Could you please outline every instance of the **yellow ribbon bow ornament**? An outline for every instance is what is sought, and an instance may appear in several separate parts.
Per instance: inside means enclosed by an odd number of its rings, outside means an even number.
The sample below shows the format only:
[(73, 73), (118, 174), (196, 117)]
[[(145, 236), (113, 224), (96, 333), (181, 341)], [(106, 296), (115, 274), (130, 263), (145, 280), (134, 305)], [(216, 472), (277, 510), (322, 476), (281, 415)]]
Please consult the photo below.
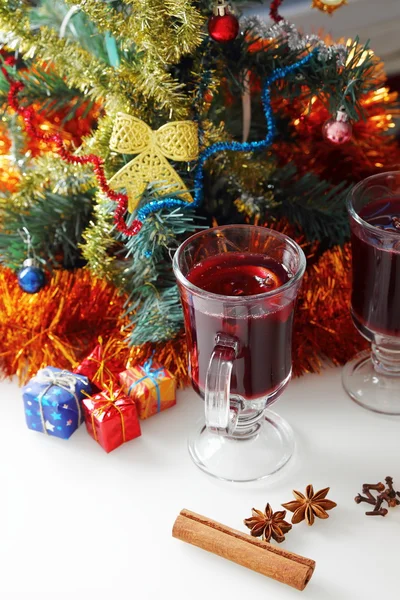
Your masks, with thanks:
[(191, 161), (197, 159), (199, 151), (198, 140), (198, 128), (197, 123), (190, 121), (174, 121), (163, 125), (158, 130), (154, 131), (143, 121), (133, 116), (122, 113), (117, 113), (110, 142), (110, 148), (118, 153), (139, 154), (115, 174), (109, 181), (110, 187), (115, 190), (125, 188), (129, 199), (128, 210), (132, 213), (136, 208), (138, 203), (148, 184), (152, 182), (157, 193), (157, 188), (163, 188), (164, 194), (173, 194), (180, 191), (179, 198), (192, 203), (193, 199), (186, 186), (176, 171), (170, 164), (167, 159), (178, 161)]

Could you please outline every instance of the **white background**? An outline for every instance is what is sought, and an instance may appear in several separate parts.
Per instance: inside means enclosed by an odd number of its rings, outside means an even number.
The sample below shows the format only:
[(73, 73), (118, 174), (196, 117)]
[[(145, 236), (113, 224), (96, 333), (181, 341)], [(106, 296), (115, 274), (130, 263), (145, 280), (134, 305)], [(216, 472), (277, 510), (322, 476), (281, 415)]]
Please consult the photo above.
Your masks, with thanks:
[[(364, 482), (375, 483), (392, 474), (400, 490), (400, 450), (399, 419), (372, 414), (350, 401), (342, 390), (339, 369), (332, 369), (319, 376), (307, 376), (292, 382), (284, 396), (276, 403), (275, 410), (290, 421), (295, 431), (297, 442), (296, 456), (277, 479), (269, 484), (225, 484), (208, 477), (192, 464), (186, 449), (187, 432), (201, 415), (202, 403), (191, 390), (180, 393), (177, 406), (142, 423), (142, 436), (107, 455), (86, 432), (84, 425), (67, 441), (49, 437), (26, 429), (20, 392), (16, 384), (0, 382), (0, 596), (1, 600), (93, 599), (100, 600), (173, 598), (177, 600), (267, 598), (275, 600), (290, 600), (301, 596), (308, 600), (369, 600), (386, 597), (400, 598), (400, 507), (391, 510), (386, 518), (365, 516), (368, 505), (355, 505), (354, 498)], [(300, 592), (172, 538), (171, 531), (175, 518), (184, 507), (245, 532), (242, 520), (250, 515), (252, 506), (262, 509), (268, 501), (278, 511), (280, 503), (292, 500), (291, 489), (303, 490), (309, 482), (317, 489), (331, 485), (330, 498), (338, 503), (328, 520), (318, 520), (312, 528), (303, 523), (293, 527), (282, 547), (315, 560), (317, 565), (313, 578), (304, 592)]]

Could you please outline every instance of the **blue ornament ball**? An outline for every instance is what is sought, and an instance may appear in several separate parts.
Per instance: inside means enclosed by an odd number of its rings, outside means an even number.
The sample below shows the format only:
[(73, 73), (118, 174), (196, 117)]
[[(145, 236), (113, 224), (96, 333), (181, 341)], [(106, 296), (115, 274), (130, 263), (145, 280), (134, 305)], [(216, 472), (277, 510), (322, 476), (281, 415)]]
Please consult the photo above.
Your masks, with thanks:
[(32, 262), (31, 259), (27, 259), (23, 264), (23, 268), (18, 272), (18, 282), (21, 289), (26, 292), (32, 294), (36, 293), (44, 287), (45, 283), (45, 274), (43, 270)]

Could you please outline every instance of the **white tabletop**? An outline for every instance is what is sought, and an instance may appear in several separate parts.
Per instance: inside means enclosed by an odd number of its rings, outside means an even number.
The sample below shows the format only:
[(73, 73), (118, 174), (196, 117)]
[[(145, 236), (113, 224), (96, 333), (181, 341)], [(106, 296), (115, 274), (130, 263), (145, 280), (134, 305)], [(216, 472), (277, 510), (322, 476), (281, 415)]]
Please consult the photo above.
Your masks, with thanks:
[(203, 404), (190, 389), (179, 394), (177, 406), (142, 423), (142, 436), (107, 455), (82, 427), (67, 441), (48, 437), (26, 429), (20, 390), (15, 383), (0, 382), (1, 415), (0, 429), (0, 598), (7, 600), (81, 599), (112, 600), (131, 598), (158, 600), (165, 597), (177, 600), (268, 598), (287, 600), (299, 597), (300, 592), (172, 538), (170, 530), (181, 508), (187, 508), (245, 532), (242, 520), (250, 515), (252, 506), (262, 509), (268, 501), (277, 511), (281, 503), (291, 500), (291, 489), (303, 490), (311, 482), (315, 489), (331, 486), (330, 498), (338, 503), (328, 520), (318, 520), (312, 528), (303, 523), (294, 527), (281, 547), (316, 560), (316, 571), (302, 597), (312, 600), (370, 600), (391, 594), (398, 599), (400, 590), (400, 507), (391, 510), (386, 518), (365, 516), (368, 505), (355, 505), (354, 498), (364, 482), (375, 483), (391, 475), (400, 490), (400, 450), (399, 419), (372, 414), (352, 403), (341, 389), (339, 369), (332, 369), (319, 376), (309, 376), (293, 381), (274, 409), (289, 420), (295, 430), (297, 441), (296, 456), (272, 484), (225, 484), (208, 477), (192, 464), (186, 449), (187, 432), (201, 414)]

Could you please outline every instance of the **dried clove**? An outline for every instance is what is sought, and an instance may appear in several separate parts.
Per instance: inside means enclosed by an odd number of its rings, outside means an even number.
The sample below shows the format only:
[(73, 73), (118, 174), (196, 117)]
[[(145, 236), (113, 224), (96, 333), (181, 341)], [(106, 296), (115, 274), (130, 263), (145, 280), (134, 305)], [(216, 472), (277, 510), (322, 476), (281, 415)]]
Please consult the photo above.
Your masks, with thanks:
[(383, 516), (383, 517), (387, 515), (388, 511), (388, 510), (384, 508), (379, 510), (375, 509), (374, 511), (367, 511), (365, 514), (368, 516)]
[(375, 506), (376, 502), (376, 500), (361, 496), (361, 494), (358, 494), (354, 499), (357, 504), (359, 504), (363, 502), (371, 504)]
[(382, 495), (387, 502), (390, 507), (394, 507), (398, 505), (400, 505), (400, 500), (399, 500), (395, 497), (397, 496), (400, 498), (400, 493), (395, 491), (393, 488), (393, 478), (389, 476), (385, 478), (385, 480), (387, 485), (387, 489), (385, 491)]
[[(363, 502), (370, 504), (374, 506), (374, 510), (364, 513), (369, 516), (386, 516), (389, 511), (385, 508), (381, 508), (384, 501), (387, 503), (390, 508), (400, 505), (400, 492), (395, 491), (393, 487), (393, 478), (389, 476), (385, 478), (386, 486), (381, 482), (374, 484), (363, 484), (362, 488), (362, 492), (364, 495), (359, 494), (355, 497), (355, 501), (358, 505)], [(379, 493), (376, 498), (371, 492), (371, 490)]]

